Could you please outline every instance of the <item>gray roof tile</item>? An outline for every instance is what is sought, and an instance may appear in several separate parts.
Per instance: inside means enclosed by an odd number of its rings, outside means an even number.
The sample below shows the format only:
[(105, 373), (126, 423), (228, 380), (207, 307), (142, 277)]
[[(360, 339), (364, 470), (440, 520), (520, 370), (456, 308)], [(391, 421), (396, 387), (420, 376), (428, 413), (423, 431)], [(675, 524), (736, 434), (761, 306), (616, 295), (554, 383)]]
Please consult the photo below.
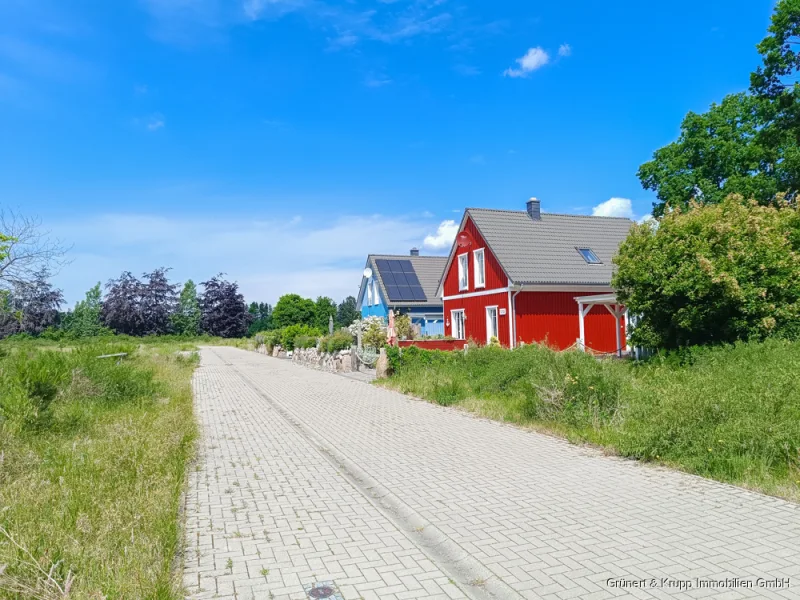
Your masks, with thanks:
[[(532, 220), (526, 211), (516, 211), (469, 208), (467, 213), (479, 230), (511, 280), (517, 284), (580, 284), (609, 285), (612, 277), (612, 258), (634, 222), (624, 218), (542, 213), (540, 221)], [(591, 248), (603, 264), (587, 264), (576, 248)]]

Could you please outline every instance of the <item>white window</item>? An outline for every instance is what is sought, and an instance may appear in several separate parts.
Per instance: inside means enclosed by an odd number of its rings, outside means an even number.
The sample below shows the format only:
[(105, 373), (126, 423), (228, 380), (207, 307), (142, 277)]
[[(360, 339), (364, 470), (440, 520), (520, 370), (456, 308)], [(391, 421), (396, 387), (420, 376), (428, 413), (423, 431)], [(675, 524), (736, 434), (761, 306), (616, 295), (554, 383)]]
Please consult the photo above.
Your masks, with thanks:
[(465, 339), (465, 331), (464, 324), (465, 326), (464, 310), (453, 310), (451, 313), (451, 319), (452, 337), (459, 340)]
[(380, 296), (377, 283), (377, 280), (373, 279), (372, 281), (373, 285), (373, 294), (374, 304), (376, 305), (380, 304)]
[(485, 272), (484, 249), (479, 249), (474, 251), (474, 275), (475, 281), (474, 283), (476, 288), (485, 288)]
[(373, 304), (373, 293), (372, 280), (368, 278), (367, 283), (367, 306), (372, 306)]
[(468, 279), (468, 252), (467, 254), (458, 255), (458, 266), (459, 286), (459, 290), (467, 290), (469, 286)]
[(498, 306), (490, 306), (486, 308), (486, 322), (487, 340), (487, 344), (491, 342), (492, 337), (499, 339), (498, 316)]

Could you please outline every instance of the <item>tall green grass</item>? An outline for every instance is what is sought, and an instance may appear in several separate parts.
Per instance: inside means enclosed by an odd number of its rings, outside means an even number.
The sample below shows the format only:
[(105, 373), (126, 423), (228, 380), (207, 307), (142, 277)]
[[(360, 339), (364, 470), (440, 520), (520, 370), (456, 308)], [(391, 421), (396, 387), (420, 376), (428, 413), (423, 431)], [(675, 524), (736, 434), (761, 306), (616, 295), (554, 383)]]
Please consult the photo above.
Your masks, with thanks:
[[(0, 565), (6, 565), (0, 576), (0, 597), (60, 598), (69, 587), (69, 598), (179, 598), (182, 594), (175, 564), (181, 545), (178, 515), (180, 498), (196, 432), (189, 381), (197, 359), (175, 354), (179, 344), (141, 346), (123, 342), (75, 343), (69, 349), (39, 344), (0, 344)], [(130, 355), (119, 362), (97, 356), (126, 351)]]
[(494, 348), (475, 348), (464, 354), (409, 349), (391, 359), (396, 372), (384, 385), (445, 405), (457, 405), (488, 417), (553, 431), (575, 441), (601, 445), (621, 455), (665, 463), (690, 472), (800, 501), (800, 342), (772, 341), (694, 350), (655, 357), (644, 364), (615, 360), (598, 360), (579, 352), (559, 353), (535, 344), (511, 351)]

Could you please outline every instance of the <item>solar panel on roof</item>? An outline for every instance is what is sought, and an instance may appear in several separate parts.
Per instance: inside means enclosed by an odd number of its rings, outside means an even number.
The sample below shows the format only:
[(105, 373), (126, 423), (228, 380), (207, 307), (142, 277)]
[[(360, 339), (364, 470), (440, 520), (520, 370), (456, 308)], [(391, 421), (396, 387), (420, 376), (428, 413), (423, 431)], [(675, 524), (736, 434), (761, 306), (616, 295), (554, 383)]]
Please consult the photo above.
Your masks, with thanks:
[(421, 287), (411, 287), (414, 302), (415, 301), (424, 301), (427, 299)]
[(413, 266), (410, 260), (382, 259), (377, 259), (376, 264), (391, 302), (422, 302), (427, 300)]
[(387, 288), (391, 285), (395, 285), (396, 283), (395, 277), (393, 273), (389, 271), (381, 271), (381, 276), (384, 284)]
[(409, 283), (407, 279), (405, 274), (401, 272), (396, 272), (392, 274), (397, 285), (409, 285)]
[(399, 294), (398, 289), (397, 291), (397, 286), (393, 284), (389, 285), (385, 285), (387, 292), (390, 301), (395, 301), (397, 298)]

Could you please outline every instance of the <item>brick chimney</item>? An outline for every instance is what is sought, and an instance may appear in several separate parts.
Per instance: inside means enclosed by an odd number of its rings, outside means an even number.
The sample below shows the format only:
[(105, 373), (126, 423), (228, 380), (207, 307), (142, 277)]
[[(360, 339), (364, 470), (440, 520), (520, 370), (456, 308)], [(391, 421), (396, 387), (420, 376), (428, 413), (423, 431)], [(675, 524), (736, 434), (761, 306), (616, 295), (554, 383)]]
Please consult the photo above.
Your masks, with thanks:
[(532, 220), (536, 221), (541, 220), (540, 202), (537, 198), (533, 197), (528, 200), (526, 204), (527, 208), (527, 212)]
[(419, 256), (420, 254), (420, 252), (418, 248), (415, 247), (410, 250), (410, 256)]

